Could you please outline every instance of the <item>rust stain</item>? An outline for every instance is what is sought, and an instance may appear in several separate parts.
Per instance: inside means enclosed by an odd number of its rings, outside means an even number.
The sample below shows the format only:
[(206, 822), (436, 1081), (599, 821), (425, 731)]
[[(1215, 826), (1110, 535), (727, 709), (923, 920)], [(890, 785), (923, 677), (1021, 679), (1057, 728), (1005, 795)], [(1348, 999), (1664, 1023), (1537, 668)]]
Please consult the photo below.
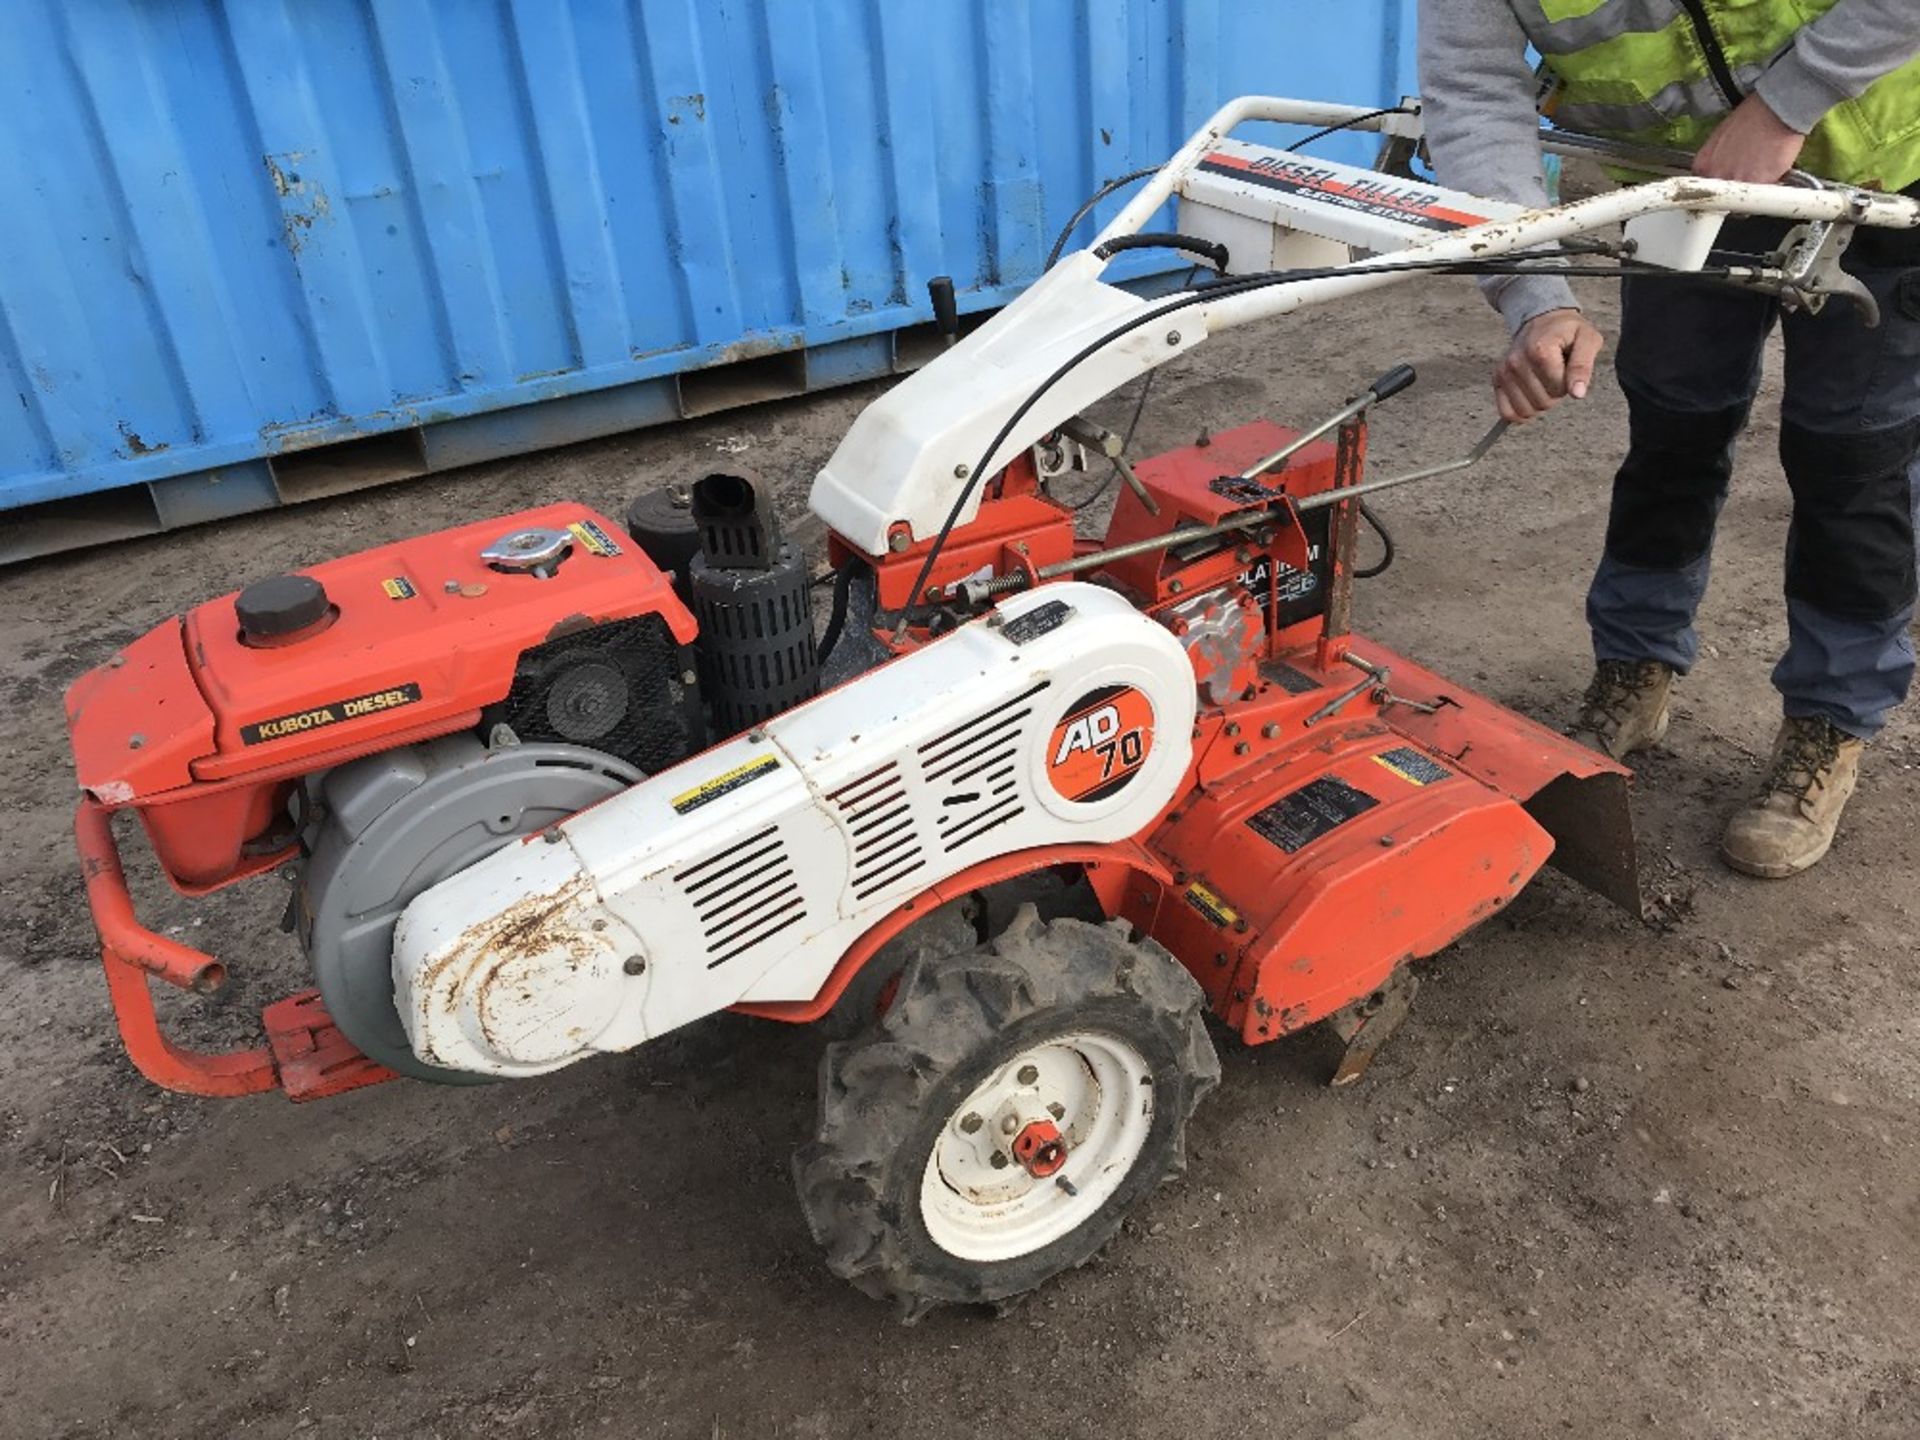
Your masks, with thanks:
[(298, 167), (309, 153), (304, 151), (288, 151), (278, 154), (267, 154), (262, 157), (276, 194), (282, 202), (282, 230), (289, 252), (297, 254), (316, 221), (330, 216), (331, 206), (327, 195), (314, 184), (303, 177)]
[(130, 454), (136, 456), (166, 451), (169, 447), (167, 442), (148, 443), (126, 421), (121, 420), (116, 427), (127, 443), (127, 448)]
[(463, 973), (491, 957), (498, 957), (479, 984), (483, 991), (497, 976), (501, 967), (515, 959), (532, 958), (556, 948), (573, 955), (594, 944), (586, 933), (564, 924), (552, 923), (591, 890), (586, 875), (576, 875), (554, 892), (524, 897), (489, 919), (469, 928), (439, 957), (423, 970), (420, 989), (431, 996), (451, 974)]

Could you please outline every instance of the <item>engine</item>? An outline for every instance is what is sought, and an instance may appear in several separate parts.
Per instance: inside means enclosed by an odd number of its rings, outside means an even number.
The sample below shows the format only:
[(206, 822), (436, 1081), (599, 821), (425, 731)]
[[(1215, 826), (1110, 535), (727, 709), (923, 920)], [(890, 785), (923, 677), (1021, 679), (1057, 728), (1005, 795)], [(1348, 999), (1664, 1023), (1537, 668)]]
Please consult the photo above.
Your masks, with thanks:
[(707, 746), (710, 722), (728, 732), (804, 699), (818, 688), (807, 575), (794, 547), (781, 541), (750, 481), (719, 476), (694, 487), (695, 545), (665, 558), (677, 577), (603, 516), (576, 505), (551, 506), (400, 542), (255, 583), (159, 626), (71, 687), (68, 718), (82, 786), (100, 807), (135, 810), (171, 883), (193, 895), (291, 864), (299, 878), (291, 914), (332, 1022), (367, 1056), (402, 1073), (458, 1080), (416, 1059), (393, 1006), (390, 954), (394, 922), (416, 895), (508, 844), (665, 770)]

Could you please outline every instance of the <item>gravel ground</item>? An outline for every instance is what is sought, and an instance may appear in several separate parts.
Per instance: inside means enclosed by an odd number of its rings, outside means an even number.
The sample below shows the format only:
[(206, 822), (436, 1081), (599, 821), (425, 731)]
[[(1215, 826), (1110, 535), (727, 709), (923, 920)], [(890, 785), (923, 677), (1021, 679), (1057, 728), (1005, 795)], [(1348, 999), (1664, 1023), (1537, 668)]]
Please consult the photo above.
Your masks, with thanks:
[[(0, 1436), (955, 1436), (1016, 1422), (1046, 1436), (1544, 1437), (1920, 1435), (1914, 1043), (1915, 722), (1904, 714), (1865, 759), (1863, 784), (1833, 855), (1812, 878), (1769, 884), (1729, 875), (1713, 856), (1721, 818), (1753, 783), (1778, 714), (1765, 675), (1784, 638), (1778, 585), (1788, 496), (1773, 454), (1774, 408), (1760, 406), (1722, 534), (1702, 665), (1681, 689), (1672, 737), (1640, 773), (1639, 818), (1662, 923), (1637, 925), (1550, 873), (1508, 912), (1428, 965), (1414, 1014), (1359, 1088), (1329, 1092), (1330, 1041), (1312, 1032), (1254, 1051), (1221, 1040), (1225, 1083), (1195, 1119), (1187, 1179), (1154, 1195), (1100, 1258), (1002, 1318), (946, 1311), (909, 1330), (823, 1270), (791, 1194), (787, 1157), (811, 1126), (816, 1035), (727, 1017), (541, 1081), (468, 1090), (394, 1084), (299, 1109), (277, 1098), (205, 1103), (154, 1091), (124, 1061), (108, 1013), (67, 826), (72, 791), (59, 696), (72, 677), (178, 608), (252, 577), (491, 512), (573, 495), (617, 514), (625, 496), (732, 455), (783, 481), (795, 517), (808, 479), (875, 387), (859, 387), (0, 572), (0, 1076)], [(1509, 438), (1478, 471), (1381, 502), (1403, 555), (1357, 602), (1367, 633), (1536, 717), (1561, 722), (1588, 670), (1579, 602), (1600, 538), (1624, 409), (1609, 376), (1591, 399)], [(1162, 376), (1141, 428), (1140, 454), (1260, 416), (1306, 421), (1396, 359), (1415, 362), (1422, 380), (1378, 416), (1373, 457), (1382, 468), (1462, 453), (1491, 417), (1485, 378), (1500, 333), (1464, 281), (1442, 281), (1218, 339)], [(225, 1001), (169, 1003), (188, 1035), (237, 1038), (299, 975), (271, 880), (188, 904), (139, 870), (145, 912), (235, 963)], [(1124, 424), (1130, 392), (1099, 412)]]

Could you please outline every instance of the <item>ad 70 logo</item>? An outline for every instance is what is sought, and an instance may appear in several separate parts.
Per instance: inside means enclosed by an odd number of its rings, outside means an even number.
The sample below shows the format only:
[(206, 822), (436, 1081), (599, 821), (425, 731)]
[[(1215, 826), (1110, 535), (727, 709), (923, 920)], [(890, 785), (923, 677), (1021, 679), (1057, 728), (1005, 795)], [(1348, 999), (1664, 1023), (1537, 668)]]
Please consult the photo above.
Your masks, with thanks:
[(1069, 800), (1089, 803), (1107, 798), (1128, 784), (1143, 766), (1152, 747), (1154, 714), (1150, 699), (1135, 686), (1107, 686), (1080, 697), (1057, 724), (1050, 737), (1047, 763), (1048, 777), (1056, 791)]

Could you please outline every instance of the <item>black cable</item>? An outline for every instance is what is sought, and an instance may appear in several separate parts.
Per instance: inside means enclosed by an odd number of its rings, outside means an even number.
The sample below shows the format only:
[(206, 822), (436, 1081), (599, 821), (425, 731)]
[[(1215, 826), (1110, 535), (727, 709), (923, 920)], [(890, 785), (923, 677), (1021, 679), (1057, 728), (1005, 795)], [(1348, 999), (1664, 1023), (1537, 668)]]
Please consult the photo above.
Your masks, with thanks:
[(1162, 167), (1157, 165), (1135, 170), (1107, 182), (1098, 189), (1077, 209), (1058, 235), (1043, 264), (1043, 272), (1051, 269), (1058, 260), (1074, 230), (1099, 202), (1125, 185), (1158, 173)]
[(849, 558), (833, 575), (833, 589), (829, 619), (817, 651), (817, 664), (824, 665), (841, 637), (848, 611), (851, 584), (857, 562)]
[[(1226, 279), (1180, 295), (1155, 308), (1141, 313), (1095, 339), (1065, 361), (1016, 407), (994, 436), (961, 487), (921, 565), (903, 611), (919, 602), (933, 567), (968, 500), (989, 473), (988, 465), (1018, 423), (1056, 383), (1108, 344), (1180, 310), (1224, 296), (1235, 296), (1266, 288), (1362, 274), (1425, 273), (1471, 275), (1538, 274), (1541, 267), (1516, 260), (1428, 260), (1287, 270)], [(1637, 272), (1672, 273), (1660, 267), (1622, 264), (1614, 267), (1554, 267), (1553, 273), (1560, 276), (1617, 277)], [(1556, 251), (1537, 251), (1523, 258), (1534, 261), (1564, 258)]]
[(1396, 106), (1370, 111), (1316, 131), (1294, 143), (1284, 147), (1285, 152), (1293, 153), (1318, 140), (1338, 132), (1349, 129), (1366, 121), (1390, 115), (1411, 115), (1419, 112), (1404, 106)]
[(1388, 529), (1366, 501), (1362, 498), (1359, 502), (1359, 514), (1375, 532), (1383, 547), (1382, 556), (1376, 563), (1364, 569), (1357, 569), (1352, 572), (1354, 579), (1371, 579), (1383, 573), (1392, 565), (1396, 555), (1396, 547)]
[[(1099, 501), (1121, 475), (1121, 459), (1131, 447), (1144, 412), (1144, 408), (1159, 371), (1157, 368), (1147, 373), (1122, 440), (1120, 457), (1115, 457), (1107, 475), (1091, 493), (1069, 507), (1076, 513), (1083, 511)], [(1191, 267), (1182, 283), (1181, 289), (1191, 289), (1202, 268), (1196, 265)]]

